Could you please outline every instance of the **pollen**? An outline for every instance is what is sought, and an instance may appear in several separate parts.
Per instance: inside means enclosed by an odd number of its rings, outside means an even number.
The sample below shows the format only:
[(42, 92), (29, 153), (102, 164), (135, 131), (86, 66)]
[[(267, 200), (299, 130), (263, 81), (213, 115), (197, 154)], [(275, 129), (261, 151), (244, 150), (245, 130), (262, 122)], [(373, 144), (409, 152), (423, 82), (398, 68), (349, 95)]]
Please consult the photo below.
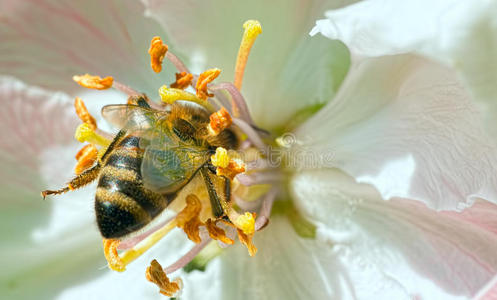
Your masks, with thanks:
[(112, 87), (113, 81), (113, 77), (109, 76), (104, 78), (102, 78), (99, 76), (94, 76), (89, 74), (86, 74), (82, 75), (77, 75), (73, 76), (73, 80), (83, 87), (92, 89), (103, 90), (107, 89), (111, 87)]
[(234, 223), (234, 224), (238, 229), (242, 230), (243, 233), (247, 235), (253, 234), (255, 230), (255, 213), (246, 212), (246, 213), (237, 217)]
[(234, 241), (226, 236), (226, 234), (224, 230), (216, 225), (216, 221), (212, 221), (211, 219), (208, 219), (205, 224), (206, 227), (208, 231), (210, 237), (215, 240), (218, 240), (224, 243), (229, 245), (234, 244)]
[(238, 237), (241, 243), (245, 245), (247, 248), (250, 256), (255, 256), (257, 249), (253, 243), (252, 242), (253, 234), (248, 235), (243, 232), (242, 230), (238, 229), (237, 228)]
[(237, 58), (235, 69), (235, 75), (234, 84), (239, 91), (241, 89), (244, 72), (249, 55), (252, 47), (258, 35), (262, 33), (262, 26), (258, 21), (254, 20), (247, 20), (243, 25), (244, 32), (240, 46)]
[(178, 213), (175, 220), (176, 220), (177, 227), (182, 228), (190, 240), (196, 243), (200, 243), (201, 241), (199, 231), (199, 227), (203, 225), (199, 217), (202, 208), (201, 203), (197, 196), (191, 194), (186, 197), (186, 207), (182, 211)]
[(158, 73), (161, 72), (162, 68), (162, 63), (168, 49), (167, 45), (163, 43), (160, 37), (156, 36), (151, 40), (150, 47), (148, 51), (150, 55), (151, 61), (151, 66), (154, 72)]
[(208, 128), (209, 132), (213, 135), (217, 135), (222, 131), (232, 125), (232, 119), (228, 111), (223, 107), (219, 110), (219, 111), (215, 112), (210, 115), (210, 122)]
[(96, 147), (92, 144), (88, 144), (83, 147), (83, 148), (79, 150), (75, 157), (78, 162), (75, 168), (75, 174), (79, 175), (80, 174), (85, 170), (91, 167), (95, 162), (98, 156), (98, 151)]
[(87, 123), (81, 123), (77, 128), (75, 134), (75, 139), (82, 143), (87, 142), (88, 142), (92, 144), (98, 145), (106, 147), (110, 144), (110, 141), (102, 136), (96, 133), (91, 127), (92, 126)]
[(89, 113), (82, 99), (78, 97), (76, 97), (74, 103), (74, 108), (75, 106), (76, 113), (81, 120), (83, 122), (89, 124), (91, 129), (93, 130), (97, 129), (97, 126), (95, 118)]
[(180, 290), (181, 280), (175, 280), (171, 282), (164, 271), (161, 265), (155, 259), (151, 261), (149, 268), (147, 266), (146, 275), (146, 279), (151, 282), (157, 285), (160, 289), (160, 293), (168, 297), (172, 297)]
[(176, 81), (170, 85), (171, 88), (184, 89), (188, 87), (192, 82), (193, 78), (193, 75), (189, 73), (185, 72), (181, 72), (179, 73), (175, 73), (176, 79)]
[(246, 166), (244, 162), (240, 159), (236, 158), (231, 158), (229, 162), (227, 167), (217, 167), (216, 174), (219, 176), (224, 176), (232, 180), (233, 180), (235, 176), (246, 171)]
[(224, 168), (228, 167), (230, 160), (230, 158), (226, 149), (222, 147), (218, 147), (216, 150), (215, 154), (211, 156), (211, 162), (215, 167), (219, 167)]
[(213, 94), (209, 94), (207, 90), (207, 84), (208, 84), (218, 77), (221, 71), (220, 69), (214, 68), (215, 69), (211, 69), (207, 70), (199, 75), (196, 85), (196, 93), (197, 97), (204, 100), (208, 98), (213, 96)]
[(119, 240), (111, 239), (103, 239), (104, 253), (105, 257), (107, 260), (110, 269), (115, 270), (113, 271), (123, 272), (125, 269), (125, 265), (121, 259), (120, 258), (117, 252), (117, 248), (120, 242)]

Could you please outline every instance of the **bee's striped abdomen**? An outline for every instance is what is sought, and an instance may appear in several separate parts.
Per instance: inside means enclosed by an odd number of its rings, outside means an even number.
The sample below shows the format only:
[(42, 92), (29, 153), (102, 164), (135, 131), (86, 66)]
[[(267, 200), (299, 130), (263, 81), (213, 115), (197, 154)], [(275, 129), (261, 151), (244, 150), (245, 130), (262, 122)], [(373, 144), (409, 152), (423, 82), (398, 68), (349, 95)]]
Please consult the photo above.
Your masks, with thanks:
[(106, 156), (100, 176), (95, 200), (95, 207), (98, 225), (102, 235), (106, 238), (118, 238), (141, 228), (147, 224), (156, 216), (165, 209), (168, 203), (165, 197), (144, 187), (140, 170), (143, 157), (143, 149), (139, 149), (139, 137), (133, 136), (126, 136)]

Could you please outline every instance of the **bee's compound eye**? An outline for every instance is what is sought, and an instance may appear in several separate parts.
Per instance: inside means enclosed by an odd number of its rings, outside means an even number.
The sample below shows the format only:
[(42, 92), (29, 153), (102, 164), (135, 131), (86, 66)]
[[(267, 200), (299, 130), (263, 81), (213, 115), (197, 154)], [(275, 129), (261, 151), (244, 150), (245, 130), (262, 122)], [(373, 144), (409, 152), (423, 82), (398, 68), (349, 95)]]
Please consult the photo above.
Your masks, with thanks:
[(189, 141), (193, 139), (194, 139), (194, 135), (196, 130), (194, 126), (190, 123), (187, 121), (183, 119), (178, 119), (174, 120), (172, 128), (174, 133), (183, 141)]

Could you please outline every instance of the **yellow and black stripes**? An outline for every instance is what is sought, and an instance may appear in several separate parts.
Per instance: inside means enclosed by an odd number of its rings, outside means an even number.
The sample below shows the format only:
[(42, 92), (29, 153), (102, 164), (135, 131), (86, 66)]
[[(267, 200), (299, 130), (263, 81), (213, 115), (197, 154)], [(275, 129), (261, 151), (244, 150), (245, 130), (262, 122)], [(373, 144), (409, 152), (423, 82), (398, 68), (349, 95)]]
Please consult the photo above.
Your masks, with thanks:
[(128, 135), (119, 140), (106, 155), (100, 175), (95, 201), (95, 207), (97, 218), (97, 222), (102, 235), (106, 238), (118, 238), (137, 230), (149, 223), (154, 217), (164, 210), (168, 203), (167, 199), (161, 195), (145, 188), (143, 185), (140, 167), (143, 159), (143, 150), (139, 148), (139, 137)]

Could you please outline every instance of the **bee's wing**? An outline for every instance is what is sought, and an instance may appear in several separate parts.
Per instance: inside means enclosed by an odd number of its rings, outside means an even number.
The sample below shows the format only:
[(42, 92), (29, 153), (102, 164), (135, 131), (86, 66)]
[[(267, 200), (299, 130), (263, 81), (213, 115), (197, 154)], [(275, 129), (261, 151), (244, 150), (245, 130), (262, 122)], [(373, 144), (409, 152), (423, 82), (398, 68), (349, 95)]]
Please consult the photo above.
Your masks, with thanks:
[(167, 112), (141, 107), (137, 105), (121, 104), (123, 105), (108, 105), (103, 107), (101, 112), (104, 119), (117, 128), (124, 129), (129, 132), (140, 136), (147, 132), (154, 131), (157, 126), (157, 122), (167, 114)]
[(210, 154), (204, 149), (187, 144), (176, 142), (168, 133), (161, 136), (163, 142), (158, 144), (156, 138), (150, 145), (146, 147), (141, 167), (141, 171), (145, 187), (159, 193), (172, 193), (176, 192), (187, 183), (189, 182), (199, 169), (202, 166), (208, 161)]

